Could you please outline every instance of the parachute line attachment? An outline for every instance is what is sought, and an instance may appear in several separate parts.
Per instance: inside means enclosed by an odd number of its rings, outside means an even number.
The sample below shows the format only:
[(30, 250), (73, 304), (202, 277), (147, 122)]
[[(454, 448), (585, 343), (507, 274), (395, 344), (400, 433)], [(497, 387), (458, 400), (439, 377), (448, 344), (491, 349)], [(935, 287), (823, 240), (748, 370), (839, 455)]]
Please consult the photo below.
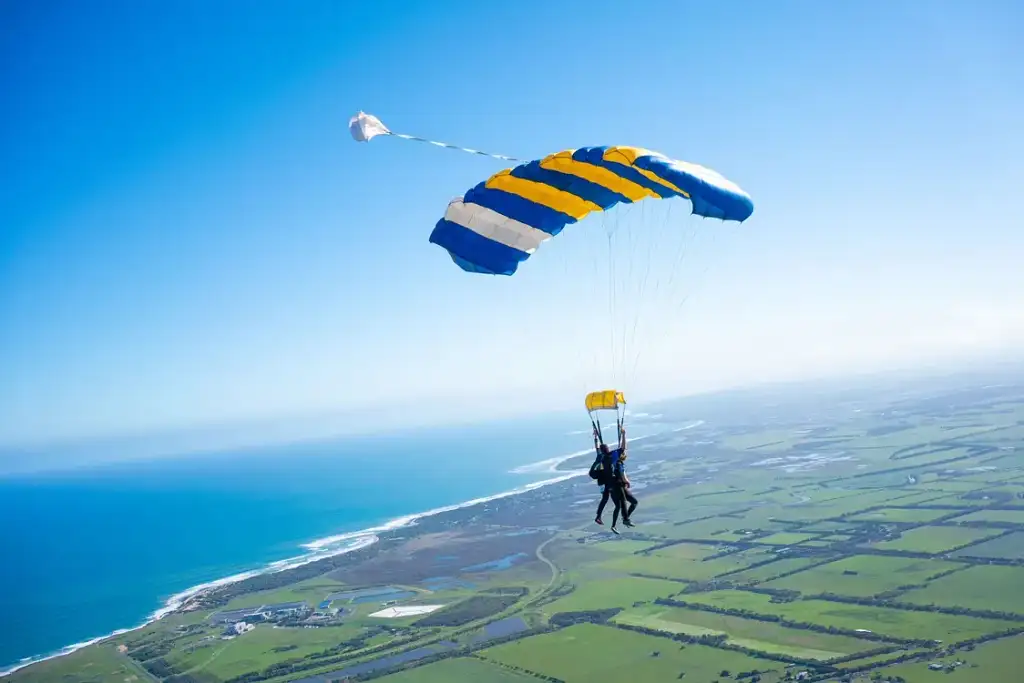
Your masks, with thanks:
[(375, 116), (361, 111), (350, 119), (349, 127), (352, 137), (359, 142), (369, 142), (372, 138), (383, 135), (430, 144), (436, 146), (505, 161), (522, 162), (519, 158), (477, 150), (406, 134), (396, 133), (392, 131)]

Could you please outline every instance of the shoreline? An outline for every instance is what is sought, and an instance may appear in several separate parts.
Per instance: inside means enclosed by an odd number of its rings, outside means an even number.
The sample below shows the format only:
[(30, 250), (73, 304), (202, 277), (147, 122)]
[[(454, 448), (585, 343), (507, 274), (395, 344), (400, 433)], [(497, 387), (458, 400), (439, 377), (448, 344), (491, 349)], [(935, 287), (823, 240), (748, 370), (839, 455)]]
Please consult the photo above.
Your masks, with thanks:
[[(175, 593), (164, 601), (163, 605), (149, 614), (143, 622), (133, 627), (117, 629), (109, 633), (63, 647), (49, 654), (31, 657), (0, 671), (0, 678), (4, 678), (30, 666), (69, 655), (82, 649), (125, 634), (142, 629), (163, 618), (186, 608), (194, 601), (217, 589), (258, 576), (286, 571), (325, 559), (362, 550), (379, 542), (380, 535), (412, 527), (420, 520), (527, 493), (543, 487), (554, 485), (587, 474), (587, 469), (570, 470), (560, 469), (564, 463), (592, 453), (592, 447), (513, 468), (510, 472), (516, 474), (541, 474), (556, 475), (506, 491), (416, 513), (400, 516), (378, 525), (358, 530), (336, 534), (299, 544), (306, 552), (301, 555), (272, 562), (258, 569), (249, 570), (203, 583)], [(664, 430), (627, 439), (629, 443), (645, 440), (661, 434), (679, 432), (699, 426), (705, 422), (699, 420), (680, 428)]]
[(554, 474), (558, 475), (502, 492), (395, 518), (379, 525), (333, 535), (300, 544), (299, 547), (306, 550), (305, 554), (272, 562), (262, 567), (203, 583), (175, 593), (164, 601), (163, 605), (149, 614), (143, 622), (133, 627), (117, 629), (107, 634), (65, 646), (54, 652), (25, 659), (0, 671), (0, 678), (4, 678), (33, 665), (70, 655), (82, 649), (125, 634), (142, 629), (157, 621), (188, 607), (193, 601), (216, 589), (262, 575), (282, 572), (321, 560), (362, 550), (379, 542), (379, 535), (415, 526), (419, 520), (522, 494), (586, 474), (586, 470), (567, 471), (558, 469), (561, 464), (591, 452), (588, 449), (522, 466), (511, 471), (518, 474)]

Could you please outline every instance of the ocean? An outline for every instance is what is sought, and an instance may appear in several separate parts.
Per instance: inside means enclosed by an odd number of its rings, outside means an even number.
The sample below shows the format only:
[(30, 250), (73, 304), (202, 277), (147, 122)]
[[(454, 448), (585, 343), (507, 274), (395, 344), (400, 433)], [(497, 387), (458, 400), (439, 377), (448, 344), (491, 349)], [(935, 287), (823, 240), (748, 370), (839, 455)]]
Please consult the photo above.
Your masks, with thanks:
[(402, 524), (407, 516), (523, 488), (561, 477), (552, 468), (562, 457), (591, 447), (586, 414), (573, 421), (569, 417), (359, 437), (150, 460), (0, 479), (0, 549), (0, 671), (125, 628), (137, 627), (179, 599), (182, 593), (202, 584), (373, 542), (372, 527)]

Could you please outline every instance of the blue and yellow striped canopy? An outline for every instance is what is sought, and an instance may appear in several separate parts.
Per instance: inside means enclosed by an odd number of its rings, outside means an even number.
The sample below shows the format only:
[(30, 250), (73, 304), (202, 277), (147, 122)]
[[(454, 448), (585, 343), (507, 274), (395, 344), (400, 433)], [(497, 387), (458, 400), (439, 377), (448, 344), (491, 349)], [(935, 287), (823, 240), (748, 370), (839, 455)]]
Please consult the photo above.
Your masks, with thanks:
[(695, 164), (670, 159), (660, 154), (639, 147), (592, 147), (564, 151), (499, 172), (450, 203), (445, 214), (432, 231), (429, 241), (447, 250), (456, 264), (464, 270), (476, 273), (510, 275), (545, 241), (560, 233), (566, 225), (579, 221), (593, 212), (607, 210), (620, 203), (631, 203), (647, 199), (685, 198), (691, 203), (693, 213), (705, 217), (742, 222), (753, 213), (753, 201), (744, 191), (714, 171)]

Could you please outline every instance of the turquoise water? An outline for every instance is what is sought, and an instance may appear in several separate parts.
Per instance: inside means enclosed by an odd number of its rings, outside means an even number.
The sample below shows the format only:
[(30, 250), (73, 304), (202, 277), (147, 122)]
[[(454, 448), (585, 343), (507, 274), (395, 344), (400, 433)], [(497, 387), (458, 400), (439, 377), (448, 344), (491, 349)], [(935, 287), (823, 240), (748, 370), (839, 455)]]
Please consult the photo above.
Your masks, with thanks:
[(343, 532), (367, 528), (401, 516), (506, 491), (554, 476), (549, 473), (512, 473), (515, 467), (588, 448), (589, 434), (568, 434), (586, 421), (551, 420), (356, 438), (116, 465), (0, 480), (0, 616), (0, 671), (22, 660), (142, 623), (171, 596), (193, 586), (303, 554), (302, 544)]

